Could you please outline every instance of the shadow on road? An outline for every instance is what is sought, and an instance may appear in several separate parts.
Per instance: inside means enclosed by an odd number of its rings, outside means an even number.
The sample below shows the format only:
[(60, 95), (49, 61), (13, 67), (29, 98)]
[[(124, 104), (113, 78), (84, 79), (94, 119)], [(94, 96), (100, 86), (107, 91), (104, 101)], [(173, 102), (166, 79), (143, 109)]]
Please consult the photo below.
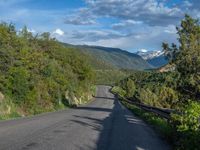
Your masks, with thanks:
[[(129, 111), (122, 106), (116, 98), (108, 99), (113, 101), (114, 104), (113, 109), (101, 108), (83, 107), (77, 108), (79, 109), (96, 111), (103, 112), (109, 112), (109, 116), (103, 119), (94, 118), (87, 116), (73, 116), (78, 119), (76, 120), (70, 120), (76, 123), (80, 124), (84, 126), (90, 127), (94, 130), (99, 131), (100, 133), (98, 140), (96, 144), (97, 146), (96, 150), (158, 150), (162, 149), (165, 150), (165, 149), (162, 144), (159, 140), (155, 139), (156, 136), (153, 131), (142, 122), (135, 117), (131, 115)], [(157, 146), (161, 145), (161, 147)], [(107, 99), (106, 96), (105, 99)]]
[(94, 98), (97, 99), (103, 99), (110, 100), (114, 100), (114, 98), (106, 97), (95, 96)]
[(83, 110), (96, 111), (108, 112), (112, 112), (112, 109), (105, 108), (91, 107), (78, 107), (74, 109)]

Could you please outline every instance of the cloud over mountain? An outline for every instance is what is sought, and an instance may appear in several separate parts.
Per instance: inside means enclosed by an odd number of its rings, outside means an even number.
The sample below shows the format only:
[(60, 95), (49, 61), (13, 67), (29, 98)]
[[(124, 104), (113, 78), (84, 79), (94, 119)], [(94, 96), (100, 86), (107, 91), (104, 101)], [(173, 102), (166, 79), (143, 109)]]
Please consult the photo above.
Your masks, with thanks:
[(38, 32), (53, 32), (54, 36), (63, 42), (75, 44), (88, 44), (104, 46), (113, 46), (132, 51), (136, 51), (143, 48), (148, 50), (161, 49), (161, 42), (173, 42), (177, 41), (176, 28), (179, 24), (180, 20), (183, 18), (185, 13), (187, 13), (193, 17), (200, 18), (200, 5), (199, 0), (75, 0), (71, 1), (61, 0), (57, 1), (25, 0), (0, 0), (0, 17), (3, 21), (15, 23), (19, 29), (26, 25), (31, 29), (34, 29)]

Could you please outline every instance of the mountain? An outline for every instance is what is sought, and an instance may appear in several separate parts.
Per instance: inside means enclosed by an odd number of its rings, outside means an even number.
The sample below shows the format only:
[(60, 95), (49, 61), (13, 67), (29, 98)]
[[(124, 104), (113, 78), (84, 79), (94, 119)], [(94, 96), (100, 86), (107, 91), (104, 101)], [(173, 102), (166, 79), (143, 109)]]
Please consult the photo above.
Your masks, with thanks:
[(160, 55), (162, 56), (155, 57), (147, 60), (147, 62), (156, 68), (159, 68), (166, 65), (167, 63), (168, 65), (168, 59), (167, 61), (164, 55)]
[(156, 57), (158, 57), (164, 54), (162, 51), (148, 51), (140, 50), (142, 51), (138, 51), (136, 54), (140, 55), (143, 59), (147, 60), (152, 59)]
[(140, 70), (151, 69), (152, 67), (151, 65), (140, 56), (136, 54), (132, 53), (129, 52), (118, 48), (114, 48), (97, 46), (79, 45), (73, 45), (65, 44), (65, 46), (69, 46), (74, 47), (81, 51), (84, 54), (92, 56), (94, 59), (104, 63), (105, 64), (112, 66), (115, 68), (122, 69)]
[(168, 62), (165, 58), (164, 53), (161, 51), (139, 51), (135, 54), (139, 55), (151, 65), (155, 67), (156, 68), (162, 67), (163, 66), (167, 64)]

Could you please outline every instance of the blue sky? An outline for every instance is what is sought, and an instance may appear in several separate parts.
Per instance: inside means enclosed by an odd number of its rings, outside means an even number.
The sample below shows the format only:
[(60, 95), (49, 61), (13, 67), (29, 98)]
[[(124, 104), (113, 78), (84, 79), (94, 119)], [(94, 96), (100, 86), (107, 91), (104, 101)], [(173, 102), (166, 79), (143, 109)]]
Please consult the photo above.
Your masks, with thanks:
[(177, 38), (175, 27), (178, 26), (185, 13), (187, 13), (196, 18), (200, 18), (200, 4), (199, 0), (56, 0), (0, 0), (0, 20), (2, 21), (14, 23), (19, 31), (25, 24), (29, 28), (30, 32), (37, 33), (46, 32), (50, 32), (52, 36), (63, 42), (74, 44), (98, 45), (102, 46), (117, 47), (133, 52), (143, 49), (150, 50), (160, 50), (162, 42), (175, 42)]

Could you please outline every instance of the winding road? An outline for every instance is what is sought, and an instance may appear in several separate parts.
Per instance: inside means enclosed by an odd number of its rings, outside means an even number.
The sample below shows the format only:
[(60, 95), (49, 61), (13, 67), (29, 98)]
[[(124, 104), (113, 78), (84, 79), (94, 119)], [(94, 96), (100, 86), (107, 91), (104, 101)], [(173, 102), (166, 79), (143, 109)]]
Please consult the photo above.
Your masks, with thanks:
[(159, 137), (150, 127), (141, 120), (133, 115), (131, 112), (121, 105), (119, 101), (109, 91), (111, 87), (105, 86), (98, 86), (96, 97), (89, 104), (73, 109), (69, 109), (57, 112), (42, 114), (37, 116), (7, 121), (0, 121), (0, 150), (170, 150), (170, 147), (163, 141)]

